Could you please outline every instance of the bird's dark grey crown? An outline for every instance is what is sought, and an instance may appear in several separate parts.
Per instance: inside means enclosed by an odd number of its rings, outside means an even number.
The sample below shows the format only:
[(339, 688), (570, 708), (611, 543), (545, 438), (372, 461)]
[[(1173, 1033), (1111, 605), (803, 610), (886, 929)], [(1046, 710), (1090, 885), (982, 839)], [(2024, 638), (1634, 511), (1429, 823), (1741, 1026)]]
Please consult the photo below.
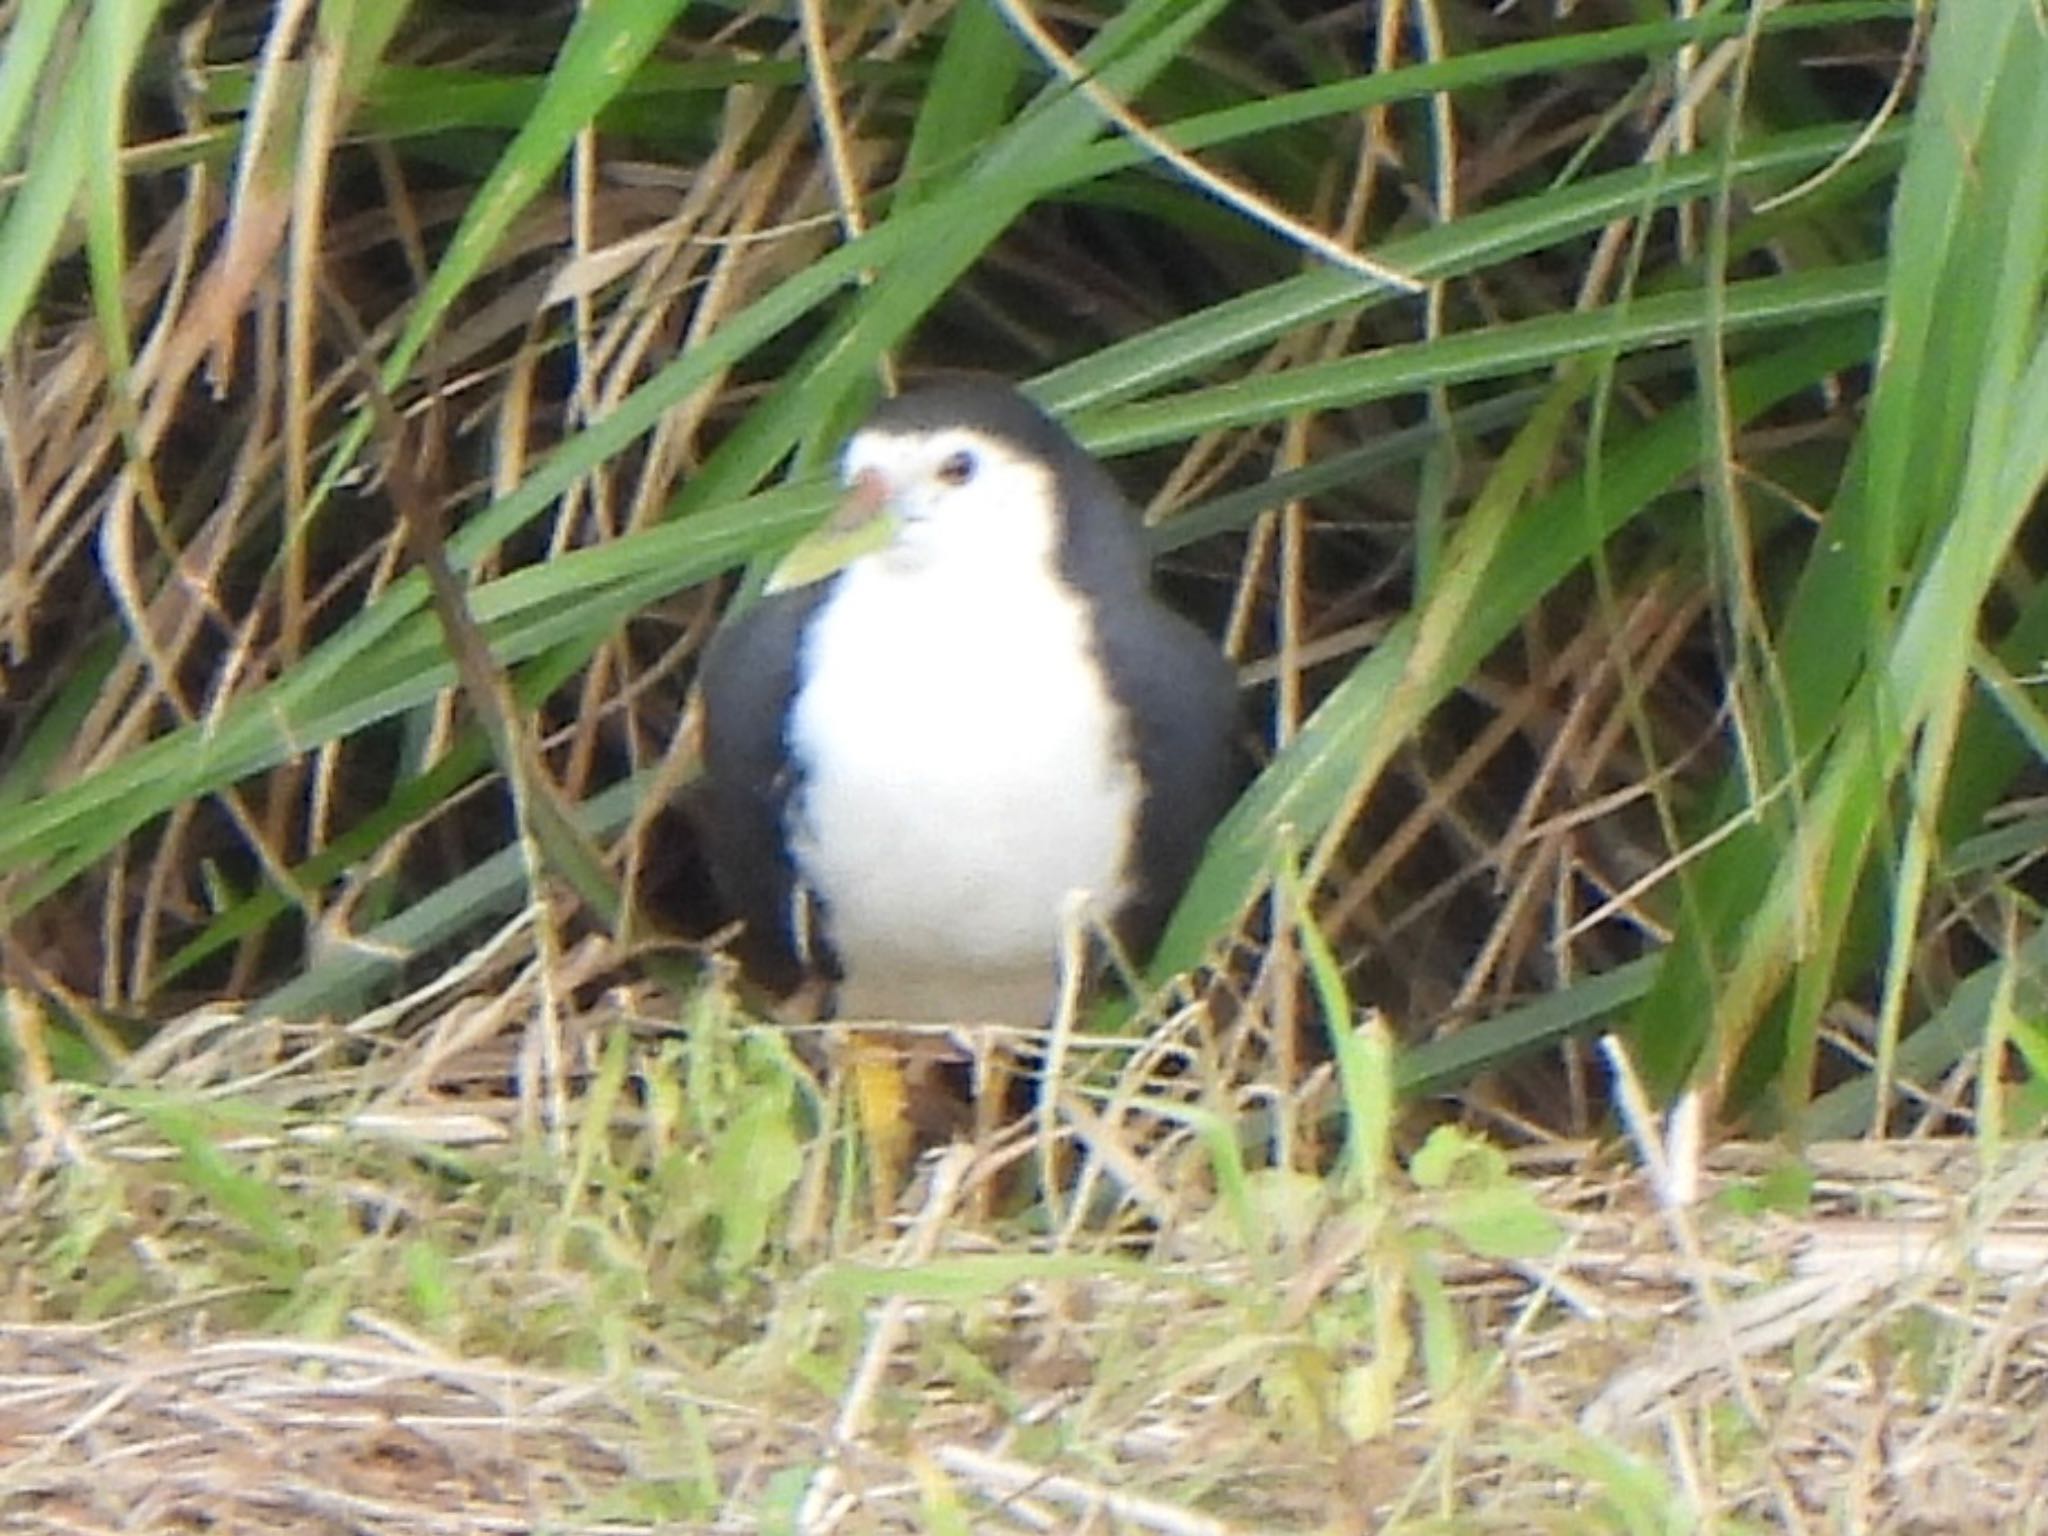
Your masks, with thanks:
[(872, 412), (863, 429), (895, 435), (963, 427), (1009, 443), (1029, 456), (1059, 467), (1080, 451), (1068, 433), (1044, 411), (1004, 381), (978, 374), (942, 375), (882, 403)]

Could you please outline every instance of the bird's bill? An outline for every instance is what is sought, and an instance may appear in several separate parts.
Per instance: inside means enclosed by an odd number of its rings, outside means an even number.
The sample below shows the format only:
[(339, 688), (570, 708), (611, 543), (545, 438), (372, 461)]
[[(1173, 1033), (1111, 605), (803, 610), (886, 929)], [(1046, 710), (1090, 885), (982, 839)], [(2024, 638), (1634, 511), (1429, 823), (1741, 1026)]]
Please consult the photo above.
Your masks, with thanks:
[(763, 591), (768, 594), (799, 589), (828, 578), (860, 558), (887, 547), (895, 539), (899, 521), (889, 507), (889, 488), (881, 475), (870, 468), (856, 477), (830, 515), (811, 533), (794, 545), (771, 571)]

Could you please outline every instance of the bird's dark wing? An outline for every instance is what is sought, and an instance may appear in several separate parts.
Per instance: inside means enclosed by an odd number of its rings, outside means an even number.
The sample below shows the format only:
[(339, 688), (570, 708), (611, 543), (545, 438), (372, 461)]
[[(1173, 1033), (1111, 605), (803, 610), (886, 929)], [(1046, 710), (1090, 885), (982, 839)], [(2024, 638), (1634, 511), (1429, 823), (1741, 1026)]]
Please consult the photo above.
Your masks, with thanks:
[(1098, 612), (1095, 636), (1118, 702), (1127, 716), (1131, 750), (1146, 790), (1140, 806), (1135, 863), (1136, 889), (1117, 918), (1118, 939), (1136, 961), (1147, 959), (1201, 857), (1209, 832), (1230, 806), (1244, 778), (1247, 765), (1237, 740), (1238, 706), (1235, 673), (1209, 636), (1182, 617), (1144, 596)]
[(832, 583), (826, 582), (762, 599), (716, 632), (698, 672), (703, 704), (703, 776), (696, 805), (704, 846), (720, 894), (746, 926), (738, 952), (756, 981), (776, 992), (787, 992), (803, 980), (807, 967), (794, 942), (790, 924), (795, 877), (783, 819), (796, 774), (786, 740), (787, 718), (796, 686), (797, 663), (805, 625)]

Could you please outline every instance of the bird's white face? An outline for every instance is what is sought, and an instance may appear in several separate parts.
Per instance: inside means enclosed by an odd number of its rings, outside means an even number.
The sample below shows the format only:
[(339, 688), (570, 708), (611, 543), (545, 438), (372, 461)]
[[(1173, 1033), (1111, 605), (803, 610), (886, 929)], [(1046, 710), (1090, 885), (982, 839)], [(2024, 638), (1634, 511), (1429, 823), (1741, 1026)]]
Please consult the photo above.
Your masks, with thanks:
[(1057, 491), (1051, 470), (1005, 441), (967, 427), (905, 433), (864, 430), (851, 437), (841, 461), (850, 502), (869, 502), (894, 519), (895, 531), (889, 545), (870, 557), (903, 576), (937, 568), (961, 575), (982, 568), (994, 571), (1052, 570), (1059, 541)]

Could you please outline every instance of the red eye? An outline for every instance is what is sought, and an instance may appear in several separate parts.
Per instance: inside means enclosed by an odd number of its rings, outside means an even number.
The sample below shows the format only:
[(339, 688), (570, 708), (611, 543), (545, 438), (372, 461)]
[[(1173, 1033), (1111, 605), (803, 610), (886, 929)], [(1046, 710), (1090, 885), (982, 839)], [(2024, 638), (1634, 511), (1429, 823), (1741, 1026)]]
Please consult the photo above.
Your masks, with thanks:
[(965, 485), (974, 477), (978, 467), (976, 457), (970, 451), (960, 450), (949, 455), (938, 467), (937, 476), (944, 484), (955, 487)]

